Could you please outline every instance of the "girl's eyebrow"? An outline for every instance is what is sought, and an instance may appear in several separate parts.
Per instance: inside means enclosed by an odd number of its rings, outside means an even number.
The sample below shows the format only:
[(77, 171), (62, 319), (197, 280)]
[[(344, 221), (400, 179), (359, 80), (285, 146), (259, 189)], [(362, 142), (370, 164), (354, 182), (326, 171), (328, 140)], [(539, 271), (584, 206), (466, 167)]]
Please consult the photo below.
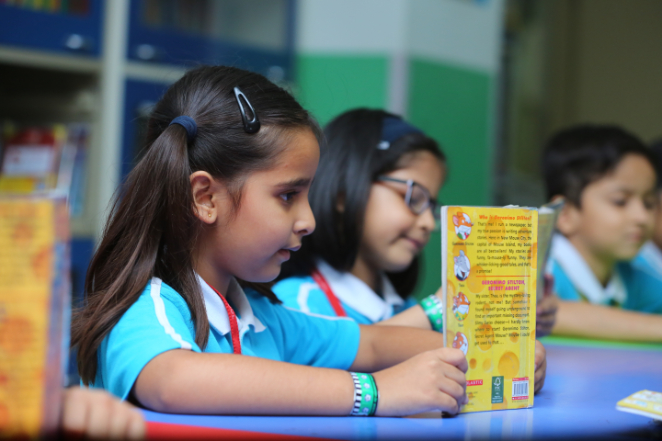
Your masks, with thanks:
[(307, 186), (311, 183), (311, 179), (309, 178), (297, 178), (289, 181), (287, 181), (277, 184), (278, 187), (303, 187)]

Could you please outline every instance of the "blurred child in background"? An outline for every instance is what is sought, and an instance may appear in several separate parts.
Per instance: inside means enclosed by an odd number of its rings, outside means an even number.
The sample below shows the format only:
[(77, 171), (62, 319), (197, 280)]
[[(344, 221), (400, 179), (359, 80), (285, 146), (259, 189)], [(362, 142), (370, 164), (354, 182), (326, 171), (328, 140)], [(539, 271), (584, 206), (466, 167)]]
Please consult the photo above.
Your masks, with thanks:
[[(380, 110), (356, 109), (343, 113), (328, 124), (324, 131), (326, 142), (322, 147), (318, 171), (310, 192), (310, 202), (317, 224), (316, 231), (302, 240), (302, 248), (283, 268), (283, 274), (272, 290), (286, 306), (303, 311), (330, 316), (347, 316), (360, 323), (407, 326), (442, 331), (442, 324), (437, 320), (441, 311), (441, 290), (417, 303), (410, 298), (419, 277), (419, 254), (428, 242), (439, 214), (436, 198), (446, 177), (446, 159), (436, 141), (399, 117)], [(537, 341), (536, 352), (536, 390), (542, 387), (546, 367), (544, 347)]]
[(634, 136), (617, 127), (605, 126), (580, 126), (562, 131), (551, 138), (543, 154), (543, 170), (549, 199), (564, 197), (566, 202), (557, 222), (558, 234), (553, 238), (550, 267), (555, 280), (555, 289), (561, 299), (554, 332), (560, 334), (625, 340), (662, 341), (662, 296), (662, 291), (651, 288), (655, 280), (629, 263), (652, 234), (657, 200), (654, 162), (648, 149)]
[(633, 265), (645, 272), (647, 272), (657, 278), (662, 279), (662, 140), (651, 145), (651, 152), (654, 160), (657, 174), (657, 202), (655, 212), (655, 219), (652, 238), (643, 247), (633, 262)]

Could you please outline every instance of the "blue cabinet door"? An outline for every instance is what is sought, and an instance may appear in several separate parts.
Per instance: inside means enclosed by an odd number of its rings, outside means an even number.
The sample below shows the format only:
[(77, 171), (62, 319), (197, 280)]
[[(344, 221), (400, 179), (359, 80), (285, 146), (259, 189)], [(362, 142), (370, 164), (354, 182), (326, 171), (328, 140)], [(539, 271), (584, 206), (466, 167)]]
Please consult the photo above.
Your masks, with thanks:
[(146, 127), (152, 108), (161, 97), (168, 87), (166, 84), (135, 80), (127, 80), (125, 84), (125, 98), (124, 107), (122, 152), (121, 175), (122, 181), (133, 168), (140, 158), (145, 147)]
[(215, 64), (231, 65), (261, 73), (273, 80), (291, 79), (294, 54), (294, 0), (181, 0), (132, 0), (129, 30), (128, 58), (133, 60), (182, 65)]
[(102, 0), (70, 0), (61, 2), (57, 9), (47, 10), (45, 6), (39, 9), (35, 7), (11, 5), (0, 2), (0, 45), (31, 49), (44, 50), (56, 53), (71, 53), (90, 56), (98, 56), (101, 51), (102, 21), (102, 12), (103, 4)]

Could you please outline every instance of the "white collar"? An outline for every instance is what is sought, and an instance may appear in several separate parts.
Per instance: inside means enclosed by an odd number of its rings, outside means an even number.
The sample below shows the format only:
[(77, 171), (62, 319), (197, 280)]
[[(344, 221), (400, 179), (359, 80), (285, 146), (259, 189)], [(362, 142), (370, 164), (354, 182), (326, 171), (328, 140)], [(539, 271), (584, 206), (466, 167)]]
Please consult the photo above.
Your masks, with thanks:
[(567, 238), (557, 232), (552, 239), (551, 252), (551, 256), (560, 266), (578, 291), (588, 299), (591, 303), (602, 304), (606, 304), (612, 299), (620, 303), (624, 303), (627, 297), (627, 291), (616, 266), (606, 287), (602, 286), (582, 256)]
[(660, 272), (662, 272), (662, 251), (656, 244), (651, 241), (647, 241), (642, 247), (640, 251), (640, 255), (652, 266), (658, 271), (655, 275), (656, 277), (660, 277)]
[(383, 299), (376, 293), (364, 282), (349, 272), (339, 272), (322, 260), (318, 260), (317, 267), (338, 299), (373, 322), (380, 321), (389, 318), (393, 315), (393, 306), (399, 306), (404, 303), (403, 299), (397, 294), (393, 286), (386, 276), (382, 274)]
[[(241, 337), (247, 331), (249, 326), (252, 325), (257, 333), (265, 330), (265, 327), (254, 314), (246, 296), (243, 290), (236, 280), (232, 278), (228, 287), (228, 291), (225, 297), (229, 301), (237, 308), (237, 316), (239, 330)], [(228, 314), (223, 301), (219, 297), (213, 289), (196, 273), (203, 295), (209, 323), (219, 332), (224, 335), (231, 331)]]

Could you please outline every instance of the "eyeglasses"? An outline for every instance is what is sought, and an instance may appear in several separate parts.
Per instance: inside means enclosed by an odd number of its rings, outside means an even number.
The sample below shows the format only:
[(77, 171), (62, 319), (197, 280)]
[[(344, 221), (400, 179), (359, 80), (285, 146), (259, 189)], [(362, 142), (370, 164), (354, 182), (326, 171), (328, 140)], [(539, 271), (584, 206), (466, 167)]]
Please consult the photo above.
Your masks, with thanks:
[(398, 179), (382, 175), (377, 177), (377, 181), (395, 182), (408, 185), (405, 196), (405, 203), (413, 213), (419, 215), (426, 211), (429, 207), (436, 221), (440, 220), (440, 206), (438, 202), (432, 198), (428, 190), (424, 187), (411, 179), (407, 180)]

